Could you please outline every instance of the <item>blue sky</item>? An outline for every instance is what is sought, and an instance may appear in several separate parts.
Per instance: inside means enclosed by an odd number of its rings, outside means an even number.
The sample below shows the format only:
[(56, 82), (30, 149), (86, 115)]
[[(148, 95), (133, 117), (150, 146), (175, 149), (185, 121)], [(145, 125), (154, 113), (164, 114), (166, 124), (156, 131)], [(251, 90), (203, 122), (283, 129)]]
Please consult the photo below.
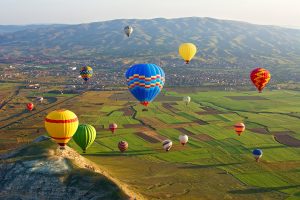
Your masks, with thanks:
[(205, 17), (209, 17), (245, 21), (258, 24), (266, 24), (287, 26), (294, 27), (300, 27), (300, 0), (0, 0), (0, 24), (23, 24), (66, 23), (71, 24), (110, 20), (124, 18), (156, 18), (158, 17), (173, 18), (194, 16)]

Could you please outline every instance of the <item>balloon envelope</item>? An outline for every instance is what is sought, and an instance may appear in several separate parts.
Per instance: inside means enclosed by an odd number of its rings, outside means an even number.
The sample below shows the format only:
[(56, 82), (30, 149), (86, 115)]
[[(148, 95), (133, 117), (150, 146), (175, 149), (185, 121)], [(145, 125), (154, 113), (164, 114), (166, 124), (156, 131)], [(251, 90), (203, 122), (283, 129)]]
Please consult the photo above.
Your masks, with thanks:
[(239, 136), (240, 136), (242, 132), (246, 131), (245, 130), (245, 126), (244, 123), (237, 123), (237, 125), (236, 123), (234, 127), (236, 132)]
[(28, 103), (26, 106), (29, 111), (32, 111), (34, 107), (34, 104), (32, 103)]
[(133, 28), (130, 26), (125, 26), (124, 29), (125, 34), (129, 37), (132, 33), (133, 32)]
[(190, 103), (191, 99), (192, 98), (188, 96), (184, 96), (186, 97), (183, 97), (183, 100), (186, 104), (187, 105)]
[(125, 141), (121, 141), (118, 143), (118, 147), (119, 149), (122, 153), (128, 149), (128, 143)]
[(180, 135), (179, 138), (180, 143), (183, 145), (185, 145), (188, 141), (188, 136), (186, 135)]
[(89, 66), (84, 66), (86, 67), (82, 67), (80, 71), (80, 74), (83, 80), (86, 81), (87, 81), (92, 77), (93, 73), (93, 69)]
[(126, 76), (128, 88), (132, 95), (144, 105), (146, 106), (150, 103), (149, 102), (153, 101), (163, 88), (165, 81), (165, 74), (163, 70), (158, 66), (154, 64), (137, 64), (132, 66), (127, 70), (127, 71), (125, 75)]
[(51, 112), (46, 116), (45, 121), (45, 127), (50, 137), (56, 141), (61, 147), (65, 146), (72, 137), (76, 131), (78, 127), (78, 119), (76, 115), (71, 111), (62, 109), (60, 110), (56, 110)]
[(166, 150), (164, 151), (169, 151), (171, 149), (172, 145), (172, 141), (170, 140), (164, 140), (162, 144), (164, 149)]
[(110, 129), (113, 134), (117, 128), (117, 124), (115, 123), (113, 123), (109, 125), (109, 129)]
[(258, 162), (261, 157), (262, 157), (263, 153), (261, 149), (255, 149), (255, 151), (254, 149), (252, 153), (257, 162)]
[(195, 55), (197, 51), (197, 49), (195, 45), (191, 43), (184, 43), (179, 46), (179, 53), (184, 60), (185, 60), (186, 64), (188, 64)]
[(41, 103), (42, 103), (42, 102), (44, 98), (42, 97), (37, 97), (36, 100)]
[(86, 149), (90, 147), (90, 146), (94, 141), (96, 137), (96, 129), (91, 125), (86, 124), (82, 124), (78, 126), (77, 130), (73, 136), (73, 139), (75, 142), (83, 151), (85, 154)]
[(271, 75), (269, 71), (263, 68), (257, 68), (253, 70), (250, 75), (250, 78), (253, 83), (260, 93), (262, 91), (266, 85), (267, 85), (271, 78)]

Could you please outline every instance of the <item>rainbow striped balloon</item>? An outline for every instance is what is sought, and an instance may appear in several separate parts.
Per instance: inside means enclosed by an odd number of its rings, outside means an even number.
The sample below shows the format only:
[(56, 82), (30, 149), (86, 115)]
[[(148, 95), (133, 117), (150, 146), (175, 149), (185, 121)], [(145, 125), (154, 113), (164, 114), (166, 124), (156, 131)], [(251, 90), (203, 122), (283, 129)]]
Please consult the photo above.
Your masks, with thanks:
[(86, 81), (87, 81), (92, 77), (93, 73), (93, 69), (89, 66), (84, 66), (86, 67), (82, 67), (80, 71), (80, 74), (83, 80)]

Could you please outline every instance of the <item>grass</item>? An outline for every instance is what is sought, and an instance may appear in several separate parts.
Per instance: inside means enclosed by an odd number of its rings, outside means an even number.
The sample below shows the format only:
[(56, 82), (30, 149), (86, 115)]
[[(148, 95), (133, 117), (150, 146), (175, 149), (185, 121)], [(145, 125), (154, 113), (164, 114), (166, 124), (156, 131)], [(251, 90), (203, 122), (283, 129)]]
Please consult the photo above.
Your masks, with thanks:
[[(148, 107), (148, 111), (143, 111), (144, 107), (133, 102), (134, 116), (125, 116), (123, 109), (130, 109), (126, 101), (113, 101), (109, 98), (115, 92), (100, 92), (92, 91), (75, 98), (71, 102), (60, 105), (59, 107), (66, 107), (77, 114), (81, 123), (88, 123), (94, 125), (97, 129), (97, 137), (84, 156), (104, 167), (114, 176), (130, 185), (148, 198), (195, 199), (200, 196), (206, 199), (213, 198), (274, 199), (293, 198), (299, 196), (300, 187), (293, 187), (300, 184), (299, 178), (300, 166), (300, 149), (283, 145), (274, 140), (272, 132), (281, 131), (292, 131), (295, 138), (300, 138), (299, 132), (300, 128), (300, 92), (294, 91), (270, 91), (259, 94), (255, 92), (230, 92), (216, 91), (181, 94), (174, 91), (168, 91), (168, 95), (176, 97), (191, 96), (192, 102), (187, 106), (181, 101), (176, 101), (177, 105), (172, 105), (173, 109), (164, 108), (163, 103), (171, 103), (167, 101), (155, 101)], [(163, 150), (161, 142), (151, 143), (139, 137), (134, 133), (151, 131), (161, 136), (171, 139), (173, 143), (172, 149), (167, 153)], [(21, 112), (20, 103), (24, 103), (30, 92), (21, 92), (20, 96), (12, 101), (8, 106), (16, 106), (15, 110), (9, 110), (0, 120)], [(193, 133), (186, 146), (179, 145), (178, 136), (182, 133), (176, 128), (183, 128)], [(31, 118), (17, 126), (20, 128), (34, 125), (43, 127), (43, 118)], [(236, 135), (232, 125), (238, 122), (244, 122), (247, 128), (240, 137)], [(263, 149), (263, 155), (259, 163), (255, 163), (251, 151), (256, 148)], [(117, 144), (122, 140), (126, 140), (130, 144), (128, 149), (123, 155), (119, 152)], [(197, 112), (206, 112), (205, 107), (213, 108), (223, 112), (220, 114), (201, 114)], [(250, 128), (265, 128), (269, 131), (268, 135), (251, 132)], [(108, 129), (108, 125), (113, 122), (118, 123), (118, 129), (114, 135)], [(0, 130), (0, 144), (6, 141), (5, 130)], [(127, 124), (147, 124), (141, 127), (125, 128)], [(247, 100), (247, 97), (256, 97), (262, 96), (266, 100)], [(69, 145), (81, 153), (78, 146), (71, 140)], [(244, 96), (243, 100), (235, 100), (227, 96)], [(206, 126), (195, 123), (199, 119), (206, 121)], [(13, 133), (9, 138), (10, 143), (16, 137)], [(69, 97), (59, 96), (58, 102)], [(202, 138), (204, 134), (208, 136)]]

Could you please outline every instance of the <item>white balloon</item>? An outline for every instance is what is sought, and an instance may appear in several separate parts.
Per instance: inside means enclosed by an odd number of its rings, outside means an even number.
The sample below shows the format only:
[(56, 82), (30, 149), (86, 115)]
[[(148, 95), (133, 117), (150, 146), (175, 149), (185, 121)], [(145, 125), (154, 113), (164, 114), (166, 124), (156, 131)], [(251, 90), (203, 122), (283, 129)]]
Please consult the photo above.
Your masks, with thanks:
[(188, 136), (186, 135), (180, 135), (179, 138), (180, 143), (183, 145), (185, 145), (188, 141)]
[(172, 145), (172, 141), (167, 139), (168, 140), (164, 140), (163, 143), (163, 148), (167, 151), (169, 151), (171, 149)]
[(186, 97), (183, 97), (183, 101), (187, 104), (186, 105), (190, 103), (191, 99), (192, 98), (188, 96), (184, 96)]

